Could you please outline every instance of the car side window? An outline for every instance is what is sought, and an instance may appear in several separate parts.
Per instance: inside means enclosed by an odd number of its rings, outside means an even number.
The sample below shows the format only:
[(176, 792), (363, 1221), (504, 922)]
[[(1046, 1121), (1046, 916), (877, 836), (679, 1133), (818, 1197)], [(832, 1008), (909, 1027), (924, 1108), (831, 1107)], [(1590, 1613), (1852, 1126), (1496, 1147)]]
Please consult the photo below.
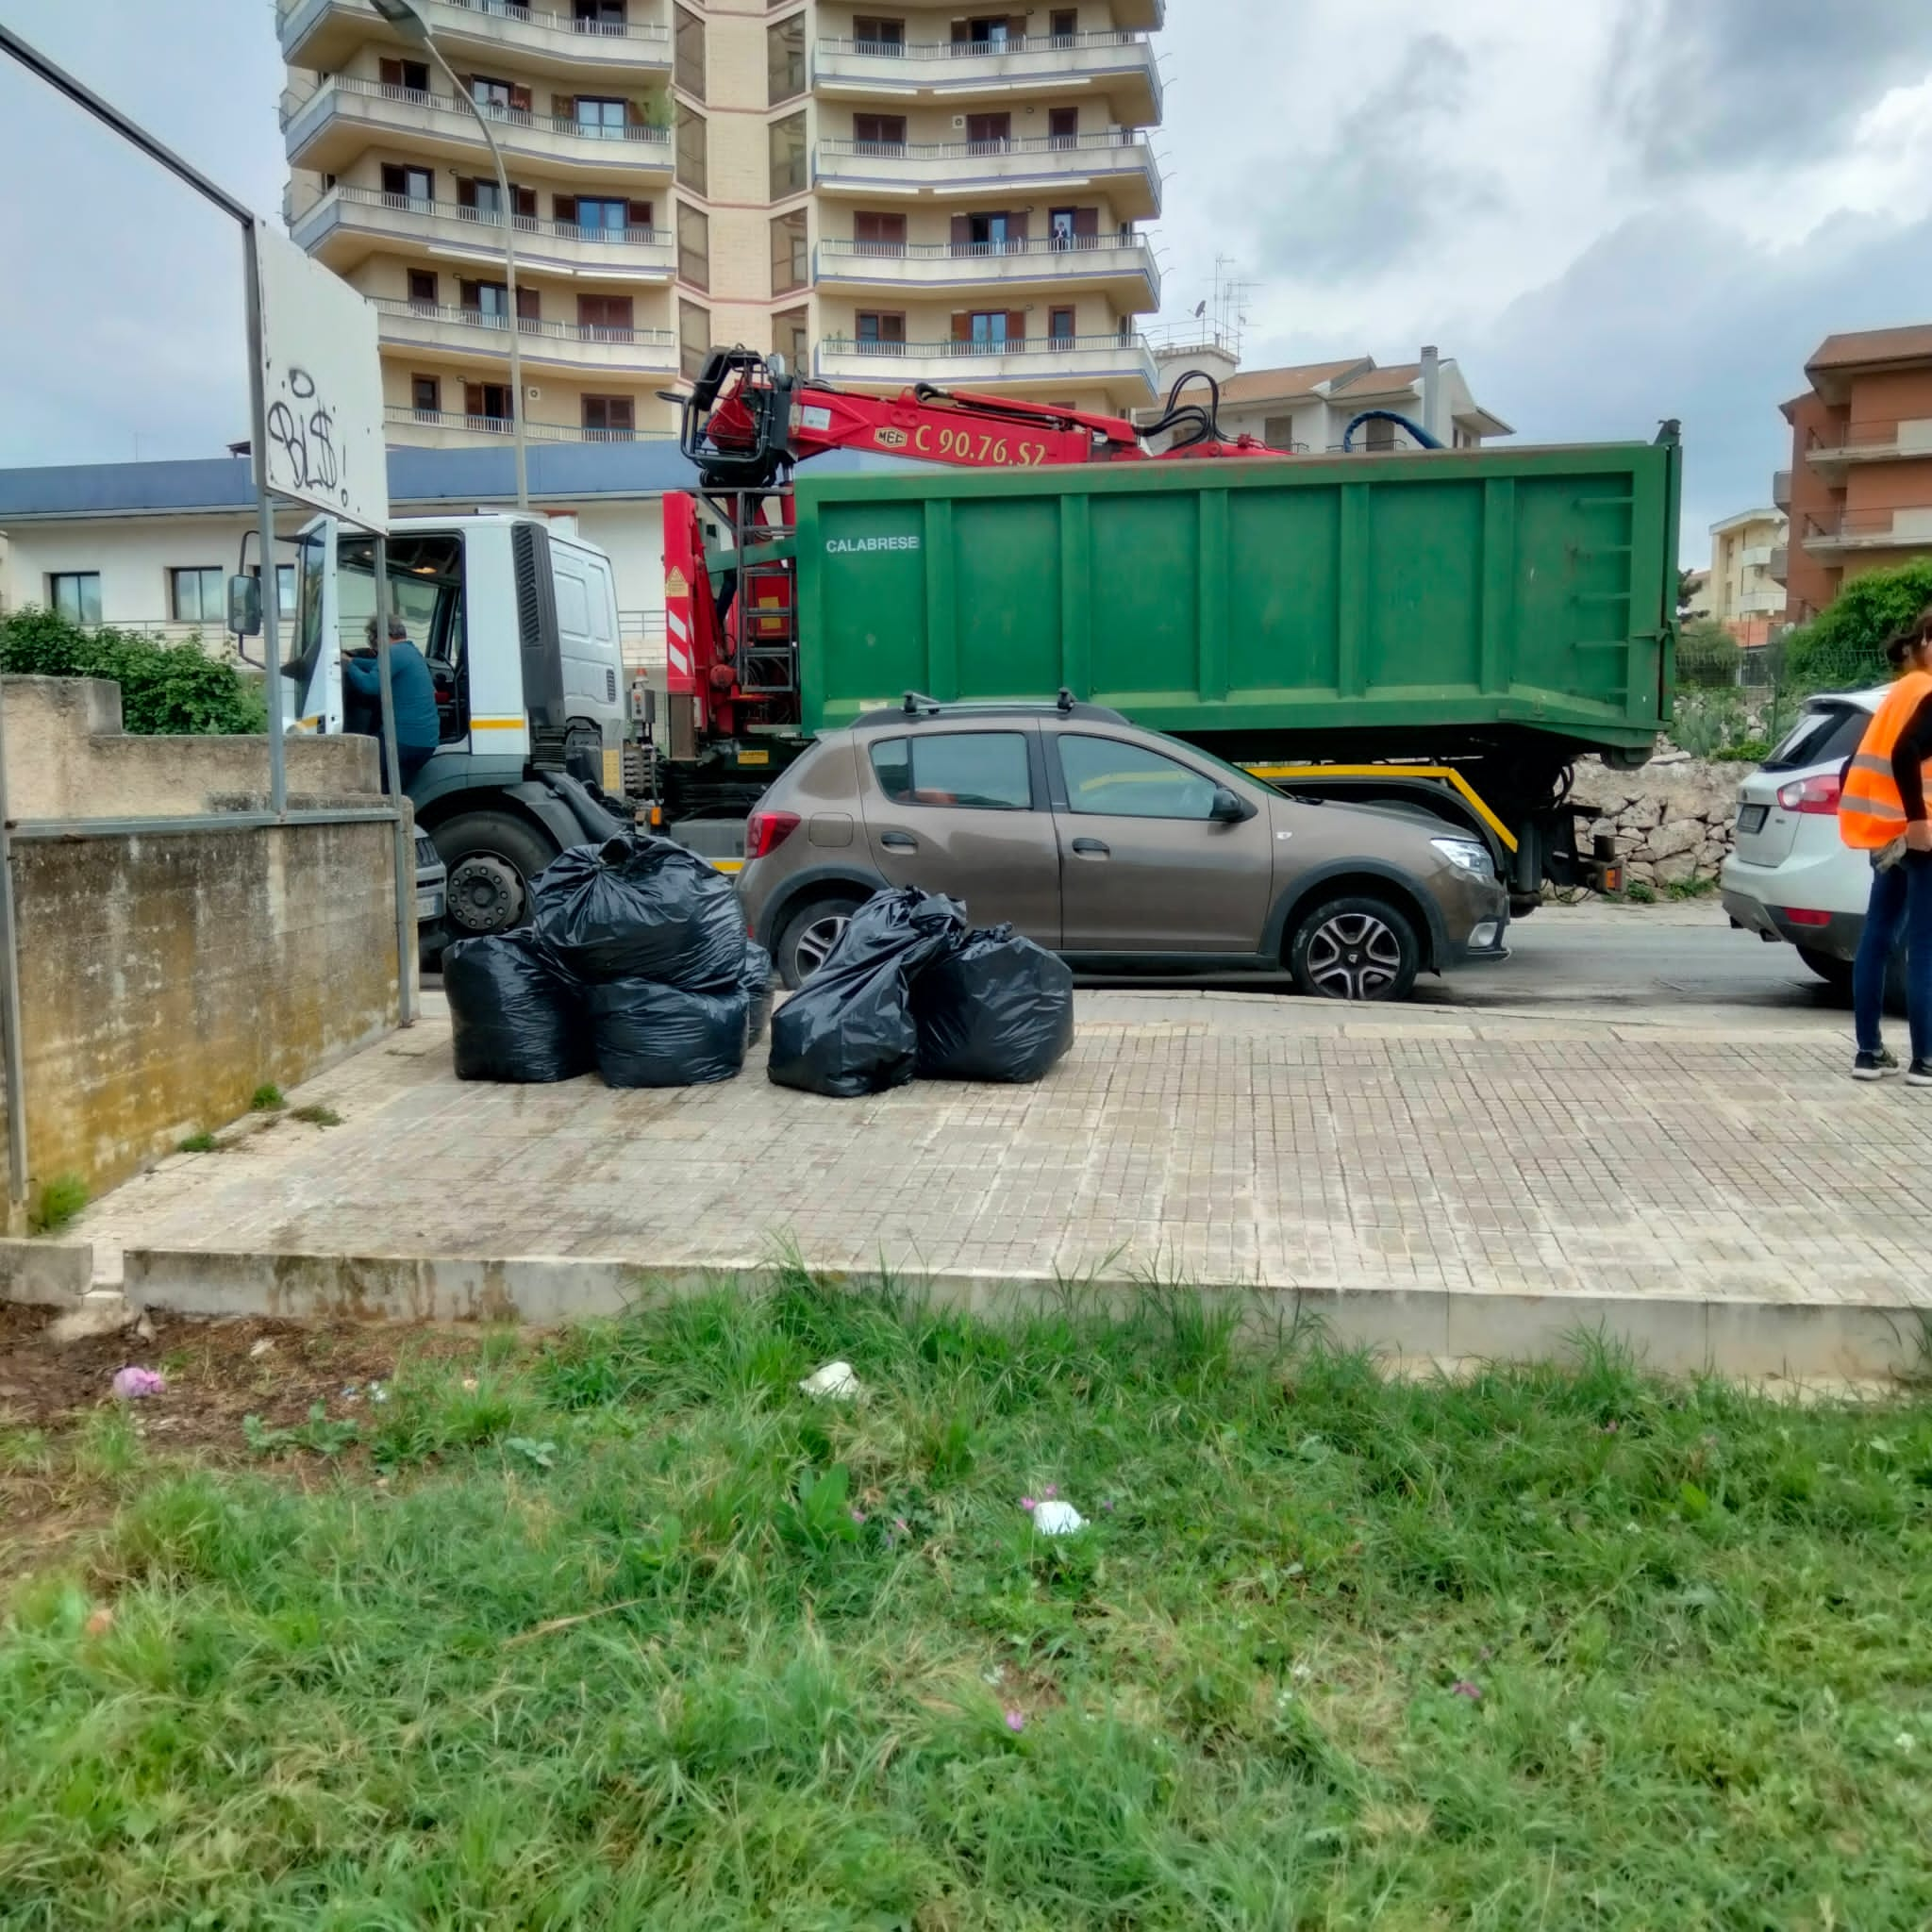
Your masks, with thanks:
[(874, 771), (882, 791), (893, 804), (996, 810), (1027, 810), (1034, 805), (1025, 734), (1017, 732), (923, 733), (882, 741), (870, 747)]
[(1065, 733), (1057, 739), (1069, 809), (1079, 814), (1205, 821), (1211, 816), (1216, 787), (1213, 781), (1170, 758), (1138, 746), (1108, 739)]

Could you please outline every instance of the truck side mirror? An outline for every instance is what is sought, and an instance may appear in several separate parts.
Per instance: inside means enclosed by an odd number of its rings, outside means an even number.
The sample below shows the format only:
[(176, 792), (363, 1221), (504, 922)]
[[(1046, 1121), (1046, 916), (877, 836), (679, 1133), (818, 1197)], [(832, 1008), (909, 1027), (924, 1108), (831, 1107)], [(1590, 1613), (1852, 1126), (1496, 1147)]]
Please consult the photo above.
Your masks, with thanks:
[(1255, 814), (1255, 808), (1229, 788), (1224, 786), (1215, 788), (1209, 817), (1210, 822), (1220, 824), (1242, 823)]
[(247, 573), (229, 576), (227, 587), (227, 630), (237, 638), (258, 636), (263, 628), (261, 579)]

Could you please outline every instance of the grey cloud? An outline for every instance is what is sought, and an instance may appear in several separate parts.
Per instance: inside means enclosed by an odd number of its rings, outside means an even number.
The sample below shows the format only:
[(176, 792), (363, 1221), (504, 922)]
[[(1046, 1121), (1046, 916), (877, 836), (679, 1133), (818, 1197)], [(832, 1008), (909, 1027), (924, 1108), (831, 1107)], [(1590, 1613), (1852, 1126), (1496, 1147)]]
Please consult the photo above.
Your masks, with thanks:
[(1766, 161), (1804, 160), (1836, 152), (1858, 116), (1892, 85), (1919, 80), (1932, 68), (1932, 5), (1926, 0), (1623, 0), (1603, 86), (1609, 117), (1632, 142), (1640, 169), (1654, 179)]
[(1733, 232), (1679, 212), (1661, 210), (1632, 219), (1600, 239), (1557, 280), (1522, 297), (1490, 324), (1457, 331), (1454, 345), (1478, 398), (1516, 425), (1521, 442), (1648, 438), (1662, 418), (1681, 419), (1686, 454), (1685, 558), (1701, 562), (1709, 522), (1768, 500), (1772, 471), (1790, 462), (1790, 431), (1776, 406), (1805, 388), (1804, 360), (1831, 331), (1901, 325), (1932, 311), (1932, 219), (1905, 227), (1876, 217), (1842, 216), (1821, 231), (1832, 239), (1781, 253), (1762, 252)]
[(1487, 176), (1445, 169), (1427, 158), (1431, 127), (1460, 110), (1468, 92), (1470, 62), (1461, 49), (1441, 33), (1427, 33), (1412, 38), (1386, 80), (1370, 91), (1341, 121), (1326, 147), (1311, 157), (1288, 155), (1259, 167), (1258, 265), (1268, 274), (1360, 276), (1410, 258), (1445, 217), (1491, 202), (1495, 190)]

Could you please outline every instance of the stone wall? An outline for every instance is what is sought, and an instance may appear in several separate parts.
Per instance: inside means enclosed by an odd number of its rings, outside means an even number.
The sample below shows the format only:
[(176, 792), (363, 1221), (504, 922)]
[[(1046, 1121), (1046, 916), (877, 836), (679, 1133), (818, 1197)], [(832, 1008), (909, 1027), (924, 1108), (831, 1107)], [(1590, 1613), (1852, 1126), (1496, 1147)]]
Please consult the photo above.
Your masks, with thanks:
[(1740, 784), (1756, 769), (1749, 764), (1709, 762), (1669, 752), (1636, 772), (1611, 772), (1593, 759), (1578, 764), (1574, 797), (1596, 811), (1594, 824), (1578, 823), (1586, 846), (1596, 834), (1611, 834), (1625, 861), (1627, 881), (1657, 886), (1715, 877), (1731, 848)]
[[(30, 1191), (58, 1174), (77, 1174), (98, 1193), (194, 1131), (220, 1126), (245, 1112), (258, 1085), (293, 1086), (398, 1024), (398, 967), (393, 892), (394, 826), (386, 821), (129, 831), (72, 826), (71, 822), (217, 815), (263, 807), (267, 785), (266, 738), (123, 738), (117, 688), (95, 680), (6, 679), (5, 699)], [(372, 741), (295, 741), (288, 746), (291, 807), (305, 794), (353, 807), (380, 803)], [(33, 836), (34, 822), (58, 822), (57, 836)]]

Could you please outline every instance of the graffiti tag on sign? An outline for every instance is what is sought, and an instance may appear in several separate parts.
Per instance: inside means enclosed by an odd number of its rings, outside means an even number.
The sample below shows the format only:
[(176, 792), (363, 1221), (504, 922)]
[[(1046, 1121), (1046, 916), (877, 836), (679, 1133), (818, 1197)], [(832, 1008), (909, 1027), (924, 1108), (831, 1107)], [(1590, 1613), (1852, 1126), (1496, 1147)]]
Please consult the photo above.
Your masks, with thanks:
[(290, 367), (283, 375), (280, 393), (269, 405), (266, 424), (269, 440), (281, 451), (281, 461), (275, 465), (286, 487), (306, 496), (331, 495), (345, 508), (351, 501), (344, 453), (338, 436), (336, 411), (321, 392), (315, 378), (301, 367)]

